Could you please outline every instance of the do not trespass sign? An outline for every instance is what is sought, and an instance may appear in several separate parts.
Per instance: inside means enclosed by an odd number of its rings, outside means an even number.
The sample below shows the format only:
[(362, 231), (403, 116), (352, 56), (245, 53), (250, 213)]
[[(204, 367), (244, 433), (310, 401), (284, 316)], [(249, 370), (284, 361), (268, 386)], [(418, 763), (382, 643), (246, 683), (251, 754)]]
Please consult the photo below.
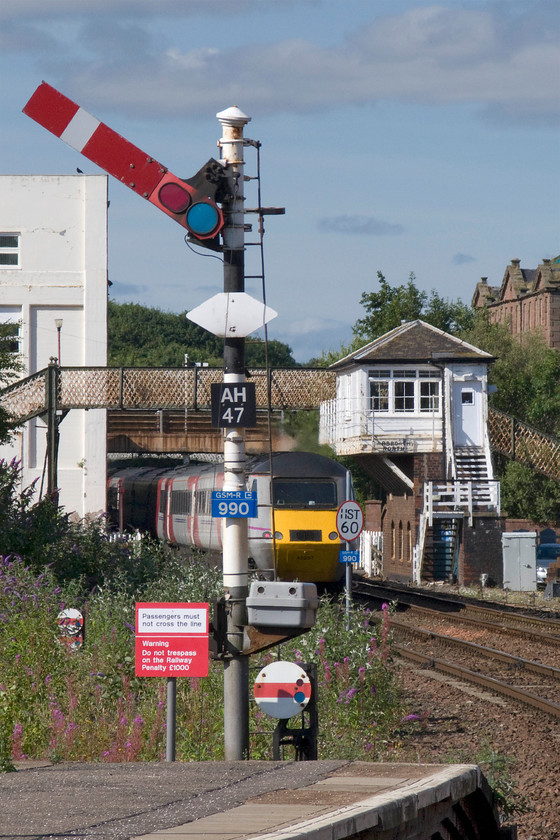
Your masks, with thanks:
[(364, 523), (364, 515), (361, 507), (355, 500), (349, 500), (342, 503), (339, 507), (337, 512), (336, 523), (337, 531), (341, 539), (347, 542), (351, 542), (358, 538), (363, 529)]

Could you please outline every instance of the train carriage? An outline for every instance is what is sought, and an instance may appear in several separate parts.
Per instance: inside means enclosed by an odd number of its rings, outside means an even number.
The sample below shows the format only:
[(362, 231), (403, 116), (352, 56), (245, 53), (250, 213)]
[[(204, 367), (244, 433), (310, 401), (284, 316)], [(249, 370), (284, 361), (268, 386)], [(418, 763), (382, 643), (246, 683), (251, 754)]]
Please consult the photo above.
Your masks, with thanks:
[[(301, 452), (273, 453), (269, 458), (249, 461), (246, 466), (247, 489), (257, 491), (257, 516), (248, 520), (249, 563), (264, 577), (324, 583), (338, 582), (344, 574), (339, 559), (341, 542), (336, 529), (336, 515), (339, 505), (352, 493), (350, 474), (343, 466), (325, 456)], [(213, 552), (222, 551), (222, 519), (211, 517), (211, 491), (222, 489), (224, 481), (223, 464), (191, 464), (172, 469), (130, 468), (114, 473), (108, 481), (108, 519), (118, 530), (135, 529), (152, 534), (172, 545), (197, 547)]]
[(323, 456), (310, 453), (278, 453), (253, 467), (248, 478), (248, 488), (257, 491), (258, 513), (256, 519), (249, 519), (249, 545), (252, 558), (259, 569), (273, 574), (282, 579), (328, 583), (338, 581), (344, 572), (339, 560), (341, 544), (336, 527), (336, 515), (339, 505), (346, 499), (348, 471), (339, 464)]

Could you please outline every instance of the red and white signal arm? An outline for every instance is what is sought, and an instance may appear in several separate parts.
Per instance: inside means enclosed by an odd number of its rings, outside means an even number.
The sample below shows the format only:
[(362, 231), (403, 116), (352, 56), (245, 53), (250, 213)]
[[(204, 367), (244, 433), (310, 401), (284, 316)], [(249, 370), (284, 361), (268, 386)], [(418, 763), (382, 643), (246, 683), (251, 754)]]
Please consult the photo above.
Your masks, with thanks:
[(364, 514), (360, 504), (353, 500), (349, 500), (342, 503), (337, 510), (336, 525), (337, 531), (341, 539), (347, 542), (351, 542), (357, 539), (360, 535), (364, 526)]
[(224, 225), (222, 210), (216, 204), (216, 194), (223, 184), (224, 169), (216, 160), (210, 159), (191, 179), (181, 179), (169, 172), (167, 168), (128, 141), (47, 83), (43, 81), (23, 108), (24, 113), (138, 194), (149, 201), (188, 230), (195, 238), (203, 240), (215, 237)]
[(309, 677), (299, 664), (282, 661), (275, 661), (263, 668), (259, 673), (254, 684), (254, 698), (260, 709), (270, 716), (280, 719), (287, 719), (303, 711), (311, 698), (311, 683)]

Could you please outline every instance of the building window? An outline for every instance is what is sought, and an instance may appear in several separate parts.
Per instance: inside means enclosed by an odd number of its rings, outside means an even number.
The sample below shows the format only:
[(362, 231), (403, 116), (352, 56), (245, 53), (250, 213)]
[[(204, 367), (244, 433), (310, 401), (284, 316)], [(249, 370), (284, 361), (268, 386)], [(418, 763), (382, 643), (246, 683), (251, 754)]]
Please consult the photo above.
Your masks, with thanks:
[(407, 412), (414, 412), (415, 406), (415, 401), (414, 397), (415, 385), (414, 381), (395, 381), (394, 409), (396, 413)]
[(374, 412), (387, 412), (389, 409), (389, 382), (381, 380), (370, 380), (370, 387), (371, 407)]
[(19, 307), (0, 307), (0, 341), (4, 350), (11, 353), (19, 353), (21, 350), (22, 335), (21, 330), (21, 311)]
[(11, 269), (20, 267), (20, 233), (0, 233), (0, 269)]
[(374, 413), (399, 414), (403, 413), (412, 414), (430, 413), (437, 414), (441, 412), (441, 374), (439, 370), (433, 369), (420, 369), (395, 368), (395, 369), (369, 370), (370, 408)]
[(440, 382), (436, 380), (429, 381), (420, 381), (420, 412), (439, 412), (440, 386)]
[(410, 564), (412, 561), (413, 554), (412, 535), (411, 524), (409, 520), (407, 523), (407, 553), (408, 551), (407, 562)]

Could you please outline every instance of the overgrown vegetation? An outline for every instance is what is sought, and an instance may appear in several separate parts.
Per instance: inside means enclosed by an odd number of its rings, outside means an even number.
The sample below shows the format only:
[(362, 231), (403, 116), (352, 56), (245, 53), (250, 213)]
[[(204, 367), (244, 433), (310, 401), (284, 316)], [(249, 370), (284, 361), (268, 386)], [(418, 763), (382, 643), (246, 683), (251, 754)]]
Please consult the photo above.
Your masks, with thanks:
[[(115, 761), (156, 760), (165, 756), (166, 679), (134, 677), (134, 627), (136, 602), (210, 602), (221, 590), (221, 573), (195, 553), (184, 555), (149, 540), (115, 543), (108, 541), (101, 523), (75, 524), (47, 498), (35, 503), (32, 489), (17, 493), (18, 465), (0, 464), (1, 545), (0, 568), (0, 767), (7, 769), (22, 757), (58, 760)], [(368, 614), (353, 609), (347, 631), (343, 604), (325, 599), (320, 607), (315, 628), (279, 650), (281, 658), (318, 664), (321, 758), (390, 758), (399, 752), (392, 734), (405, 716), (391, 659), (387, 609), (382, 624), (371, 624)], [(177, 756), (179, 760), (223, 759), (223, 705), (222, 664), (212, 663), (208, 678), (177, 680)], [(73, 652), (58, 639), (57, 620), (60, 610), (72, 606), (85, 615), (85, 646)], [(271, 721), (251, 705), (251, 757), (271, 758)], [(279, 654), (275, 651), (251, 659), (257, 669)]]
[[(119, 303), (108, 301), (108, 363), (112, 366), (144, 366), (183, 367), (186, 355), (190, 364), (207, 363), (213, 367), (221, 367), (223, 363), (223, 341), (186, 318), (186, 313), (171, 313), (133, 303)], [(269, 341), (267, 348), (264, 341), (255, 337), (249, 337), (246, 342), (245, 354), (247, 367), (264, 367), (267, 361), (271, 367), (297, 367), (290, 346), (276, 340)]]
[[(20, 375), (23, 368), (18, 350), (17, 334), (19, 329), (17, 324), (9, 323), (0, 323), (0, 390), (9, 385)], [(8, 440), (15, 424), (6, 410), (0, 404), (0, 445)]]

